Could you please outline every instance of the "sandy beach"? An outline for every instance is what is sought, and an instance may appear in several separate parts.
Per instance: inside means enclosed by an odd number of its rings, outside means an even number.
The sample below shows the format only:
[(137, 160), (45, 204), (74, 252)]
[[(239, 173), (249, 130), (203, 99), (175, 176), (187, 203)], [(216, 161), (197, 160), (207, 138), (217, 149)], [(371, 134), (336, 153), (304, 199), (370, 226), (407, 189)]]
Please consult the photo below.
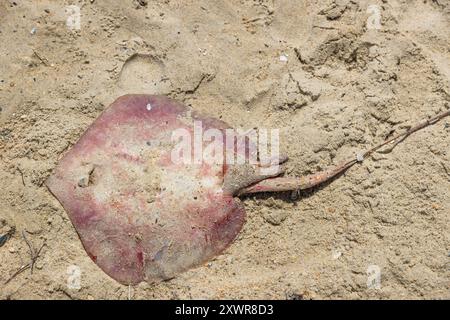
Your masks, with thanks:
[[(59, 160), (104, 109), (118, 97), (128, 93), (162, 94), (178, 100), (195, 110), (223, 120), (235, 128), (279, 128), (281, 153), (289, 155), (286, 176), (299, 176), (317, 172), (350, 157), (425, 118), (450, 109), (450, 1), (362, 0), (308, 1), (280, 0), (216, 1), (168, 0), (161, 1), (67, 0), (0, 0), (0, 234), (12, 233), (0, 249), (0, 299), (370, 299), (450, 299), (450, 118), (413, 134), (389, 153), (376, 153), (329, 184), (303, 193), (258, 194), (241, 198), (248, 216), (240, 235), (222, 255), (169, 281), (127, 287), (107, 276), (86, 253), (63, 207), (44, 184)], [(43, 246), (34, 266), (10, 279), (20, 267), (30, 262), (29, 244), (36, 250)], [(71, 288), (75, 276), (79, 287)]]

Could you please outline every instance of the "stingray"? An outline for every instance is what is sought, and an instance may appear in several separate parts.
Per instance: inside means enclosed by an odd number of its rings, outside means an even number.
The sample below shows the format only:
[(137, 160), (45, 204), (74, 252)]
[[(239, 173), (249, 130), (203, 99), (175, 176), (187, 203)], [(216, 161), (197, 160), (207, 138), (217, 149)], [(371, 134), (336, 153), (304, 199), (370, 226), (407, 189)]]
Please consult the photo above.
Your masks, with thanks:
[[(180, 103), (165, 96), (143, 95), (127, 95), (119, 98), (103, 111), (72, 148), (61, 158), (54, 171), (46, 182), (47, 187), (63, 206), (76, 230), (88, 255), (106, 274), (123, 284), (136, 284), (144, 281), (151, 282), (170, 279), (182, 272), (206, 262), (226, 249), (238, 235), (245, 221), (245, 211), (239, 197), (254, 193), (308, 189), (334, 178), (384, 145), (398, 143), (411, 133), (431, 124), (448, 115), (450, 111), (425, 121), (357, 156), (325, 171), (303, 177), (285, 177), (282, 164), (288, 159), (284, 156), (261, 158), (256, 143), (245, 135), (231, 137), (231, 144), (226, 138), (230, 126), (224, 122), (198, 113)], [(203, 147), (214, 146), (209, 154), (213, 158), (220, 153), (233, 155), (235, 159), (256, 159), (256, 161), (226, 162), (201, 160), (196, 162), (196, 126), (204, 132), (214, 132), (214, 139), (197, 141)], [(183, 137), (192, 144), (180, 144)], [(178, 140), (174, 138), (174, 132), (179, 134)], [(174, 156), (180, 157), (174, 162)]]

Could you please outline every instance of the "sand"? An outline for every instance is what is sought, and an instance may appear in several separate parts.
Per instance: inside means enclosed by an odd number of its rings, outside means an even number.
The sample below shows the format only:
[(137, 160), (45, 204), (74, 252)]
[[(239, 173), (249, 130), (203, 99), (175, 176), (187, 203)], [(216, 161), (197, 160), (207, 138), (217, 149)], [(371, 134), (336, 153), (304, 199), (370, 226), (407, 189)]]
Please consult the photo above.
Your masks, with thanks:
[[(142, 284), (129, 288), (108, 277), (87, 256), (65, 211), (43, 184), (61, 156), (73, 144), (106, 106), (125, 93), (164, 94), (240, 128), (279, 128), (281, 135), (281, 150), (290, 156), (286, 175), (302, 175), (316, 172), (349, 157), (418, 121), (449, 108), (450, 94), (450, 4), (445, 1), (255, 1), (135, 1), (129, 0), (39, 1), (1, 0), (0, 8), (0, 235), (15, 227), (16, 231), (0, 250), (0, 299), (152, 299), (203, 298), (326, 299), (449, 299), (450, 256), (450, 131), (448, 118), (413, 135), (389, 153), (377, 153), (330, 184), (301, 194), (263, 194), (243, 198), (247, 213), (247, 221), (239, 237), (224, 253), (205, 265), (158, 284)], [(4, 285), (19, 267), (30, 262), (29, 249), (22, 235), (37, 249), (45, 243), (32, 272), (26, 270)], [(80, 8), (80, 30), (68, 16), (65, 6), (76, 5)]]

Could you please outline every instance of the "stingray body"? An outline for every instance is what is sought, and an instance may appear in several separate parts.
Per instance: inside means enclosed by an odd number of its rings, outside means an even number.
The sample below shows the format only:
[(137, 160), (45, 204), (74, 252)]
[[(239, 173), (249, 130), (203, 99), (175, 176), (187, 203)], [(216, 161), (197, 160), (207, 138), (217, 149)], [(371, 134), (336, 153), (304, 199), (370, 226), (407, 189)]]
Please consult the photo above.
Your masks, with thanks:
[[(152, 282), (171, 278), (183, 271), (200, 264), (219, 254), (235, 239), (242, 227), (245, 219), (245, 212), (237, 196), (251, 193), (295, 190), (311, 188), (339, 175), (377, 150), (388, 144), (396, 144), (402, 141), (409, 135), (450, 115), (450, 110), (416, 124), (405, 132), (396, 135), (349, 160), (321, 172), (301, 177), (278, 177), (283, 171), (280, 164), (288, 159), (282, 156), (253, 162), (244, 161), (259, 153), (253, 142), (244, 140), (244, 148), (237, 148), (239, 136), (233, 137), (230, 144), (226, 132), (229, 126), (224, 122), (197, 114), (178, 102), (163, 96), (141, 95), (127, 95), (119, 98), (102, 113), (68, 152), (63, 157), (45, 184), (62, 204), (79, 235), (85, 249), (94, 262), (111, 277), (124, 284), (134, 284), (144, 281)], [(223, 161), (230, 153), (245, 162), (209, 161), (215, 152), (202, 154), (201, 161), (174, 161), (174, 150), (178, 150), (173, 138), (174, 132), (183, 131), (190, 141), (197, 141), (196, 128), (197, 122), (205, 130), (219, 133), (212, 141), (220, 147), (216, 153), (223, 153)], [(195, 142), (181, 149), (186, 158), (195, 160)], [(206, 144), (201, 136), (200, 145)]]
[(229, 127), (226, 123), (211, 118), (197, 116), (182, 104), (163, 96), (137, 95), (128, 95), (119, 98), (103, 112), (61, 160), (45, 184), (62, 204), (79, 235), (85, 249), (94, 262), (111, 277), (124, 284), (135, 284), (145, 280), (149, 282), (173, 277), (179, 272), (200, 264), (223, 251), (234, 239), (243, 225), (245, 213), (238, 199), (233, 197), (233, 190), (224, 187), (227, 171), (234, 172), (233, 181), (237, 188), (250, 184), (256, 178), (239, 177), (239, 173), (222, 164), (177, 164), (170, 160), (174, 145), (171, 133), (181, 128), (193, 134), (193, 121), (200, 121), (204, 129), (213, 128), (222, 131)]

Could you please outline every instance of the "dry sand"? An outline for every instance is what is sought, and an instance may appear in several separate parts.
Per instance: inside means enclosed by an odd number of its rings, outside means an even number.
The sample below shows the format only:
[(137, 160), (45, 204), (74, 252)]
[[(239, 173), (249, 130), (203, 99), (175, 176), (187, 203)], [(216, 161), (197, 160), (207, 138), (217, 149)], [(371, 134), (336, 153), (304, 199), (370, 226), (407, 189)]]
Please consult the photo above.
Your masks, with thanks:
[[(384, 139), (394, 129), (398, 133), (409, 124), (448, 108), (450, 99), (450, 3), (444, 0), (426, 1), (293, 1), (206, 1), (173, 0), (157, 1), (107, 0), (63, 1), (38, 0), (0, 0), (0, 235), (15, 226), (17, 232), (0, 249), (0, 298), (5, 299), (127, 299), (130, 291), (104, 274), (87, 256), (64, 210), (43, 184), (58, 160), (107, 105), (124, 93), (166, 94), (204, 112), (220, 118), (235, 127), (280, 128), (282, 137), (281, 149), (290, 156), (287, 175), (301, 175), (318, 171)], [(130, 289), (132, 299), (173, 298), (267, 298), (271, 299), (388, 298), (449, 298), (450, 260), (450, 128), (447, 119), (414, 135), (388, 154), (378, 153), (327, 186), (293, 197), (289, 194), (251, 196), (243, 199), (249, 216), (241, 234), (226, 252), (206, 265), (187, 272), (170, 281), (152, 285), (144, 283)], [(2, 285), (18, 268), (29, 261), (28, 247), (21, 234), (25, 229), (33, 246), (45, 245), (32, 273), (28, 270)], [(69, 4), (81, 7), (81, 30), (71, 29), (66, 25), (67, 15), (64, 10)], [(367, 287), (368, 271), (378, 269), (382, 275), (379, 288)], [(368, 28), (367, 21), (376, 17), (369, 4), (380, 10), (381, 29)], [(81, 289), (70, 289), (67, 285), (76, 275), (69, 266), (79, 266)]]

